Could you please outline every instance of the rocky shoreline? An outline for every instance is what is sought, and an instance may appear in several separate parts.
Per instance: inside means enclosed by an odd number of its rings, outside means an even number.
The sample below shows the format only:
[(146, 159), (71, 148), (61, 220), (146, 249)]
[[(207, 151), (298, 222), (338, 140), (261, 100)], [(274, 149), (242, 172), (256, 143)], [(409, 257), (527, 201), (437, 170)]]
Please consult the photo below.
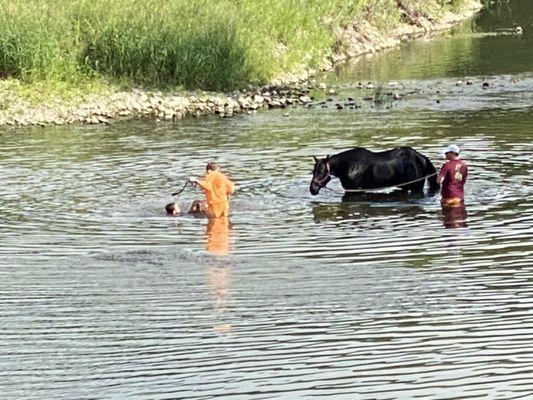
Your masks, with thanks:
[(311, 90), (323, 91), (326, 95), (334, 94), (334, 90), (323, 84), (317, 85), (313, 78), (317, 73), (330, 70), (336, 65), (350, 59), (396, 46), (403, 42), (421, 37), (427, 37), (451, 28), (460, 22), (470, 18), (482, 8), (478, 2), (473, 2), (458, 13), (447, 12), (438, 22), (422, 15), (411, 15), (408, 9), (403, 10), (405, 22), (397, 28), (385, 34), (367, 23), (354, 24), (338, 30), (336, 34), (344, 50), (325, 59), (322, 67), (318, 70), (305, 70), (298, 73), (284, 74), (265, 87), (255, 88), (224, 94), (215, 93), (173, 94), (136, 89), (103, 95), (92, 95), (82, 100), (77, 100), (75, 104), (59, 100), (38, 106), (31, 105), (4, 90), (0, 80), (0, 126), (38, 126), (76, 124), (106, 124), (118, 119), (145, 117), (153, 118), (159, 121), (171, 121), (190, 116), (194, 117), (213, 114), (223, 117), (230, 117), (236, 114), (256, 112), (264, 108), (282, 108), (307, 105), (313, 101), (309, 94)]

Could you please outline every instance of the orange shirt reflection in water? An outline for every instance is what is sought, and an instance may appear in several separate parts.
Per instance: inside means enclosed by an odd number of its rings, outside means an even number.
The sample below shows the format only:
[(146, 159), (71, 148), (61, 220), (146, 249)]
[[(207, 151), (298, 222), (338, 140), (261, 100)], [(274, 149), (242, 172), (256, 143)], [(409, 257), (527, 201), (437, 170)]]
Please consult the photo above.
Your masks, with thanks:
[(228, 217), (219, 217), (217, 218), (208, 218), (208, 221), (206, 231), (206, 245), (207, 251), (213, 254), (222, 256), (224, 255), (228, 255), (230, 242), (230, 223)]
[[(208, 279), (214, 302), (213, 306), (216, 318), (222, 318), (231, 292), (231, 267), (225, 262), (223, 258), (218, 258), (214, 260), (214, 265), (210, 266), (207, 271)], [(209, 218), (206, 231), (206, 247), (208, 252), (217, 256), (225, 256), (229, 254), (231, 228), (230, 223), (227, 217), (220, 217), (218, 218)], [(230, 332), (232, 328), (231, 324), (221, 322), (214, 325), (214, 329), (220, 333), (226, 333)]]

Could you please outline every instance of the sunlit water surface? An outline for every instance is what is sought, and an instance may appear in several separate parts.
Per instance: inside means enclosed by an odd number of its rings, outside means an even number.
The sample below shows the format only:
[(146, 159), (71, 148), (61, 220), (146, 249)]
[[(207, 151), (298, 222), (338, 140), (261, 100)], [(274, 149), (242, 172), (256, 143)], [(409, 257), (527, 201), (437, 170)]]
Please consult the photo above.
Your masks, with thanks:
[[(533, 266), (532, 113), (533, 81), (531, 53), (510, 68), (496, 52), (469, 61), (442, 50), (468, 40), (473, 48), (499, 48), (502, 39), (519, 54), (525, 41), (531, 42), (531, 25), (524, 24), (524, 36), (448, 37), (395, 50), (351, 66), (329, 79), (340, 93), (325, 104), (308, 108), (273, 111), (227, 119), (212, 118), (165, 123), (135, 121), (108, 126), (9, 130), (0, 133), (0, 321), (0, 392), (5, 399), (212, 399), (322, 398), (357, 399), (496, 399), (527, 398), (533, 393), (532, 296)], [(451, 142), (459, 144), (470, 167), (465, 214), (442, 214), (438, 197), (393, 196), (381, 193), (343, 199), (338, 181), (314, 198), (308, 192), (313, 155), (331, 154), (357, 145), (379, 150), (408, 144), (430, 157), (438, 167), (443, 163), (442, 149)], [(203, 218), (166, 216), (163, 209), (188, 176), (201, 174), (206, 161), (215, 159), (237, 184), (229, 226), (211, 226)], [(358, 81), (379, 81), (405, 98), (381, 105), (361, 100), (366, 91), (357, 87)], [(480, 16), (478, 31), (487, 32), (513, 19), (504, 11)], [(202, 193), (189, 187), (176, 200), (185, 208)], [(362, 108), (337, 110), (334, 103), (340, 103), (353, 96)], [(532, 10), (523, 0), (512, 6)]]

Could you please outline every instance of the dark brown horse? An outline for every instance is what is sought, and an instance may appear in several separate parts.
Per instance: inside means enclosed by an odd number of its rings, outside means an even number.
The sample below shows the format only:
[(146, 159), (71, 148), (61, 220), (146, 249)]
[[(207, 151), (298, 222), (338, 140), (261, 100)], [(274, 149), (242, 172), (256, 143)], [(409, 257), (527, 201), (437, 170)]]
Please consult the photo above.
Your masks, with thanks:
[(423, 192), (424, 185), (426, 178), (429, 185), (429, 191), (431, 195), (435, 194), (440, 188), (436, 180), (436, 169), (428, 158), (410, 147), (399, 147), (391, 150), (380, 152), (373, 152), (361, 147), (357, 147), (338, 154), (319, 159), (314, 156), (315, 164), (310, 189), (311, 195), (317, 195), (322, 187), (323, 189), (333, 176), (337, 177), (345, 190), (360, 191), (392, 187), (398, 187), (403, 191), (414, 193)]

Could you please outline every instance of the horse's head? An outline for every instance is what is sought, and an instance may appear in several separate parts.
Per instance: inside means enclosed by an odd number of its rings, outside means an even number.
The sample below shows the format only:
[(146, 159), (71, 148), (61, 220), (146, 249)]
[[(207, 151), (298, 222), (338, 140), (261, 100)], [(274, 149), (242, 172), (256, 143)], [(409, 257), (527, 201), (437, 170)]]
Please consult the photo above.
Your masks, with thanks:
[(310, 191), (312, 195), (317, 195), (322, 187), (323, 189), (331, 179), (331, 174), (329, 162), (329, 154), (326, 158), (318, 159), (313, 156), (315, 163), (313, 171), (313, 177), (311, 181), (310, 187)]

